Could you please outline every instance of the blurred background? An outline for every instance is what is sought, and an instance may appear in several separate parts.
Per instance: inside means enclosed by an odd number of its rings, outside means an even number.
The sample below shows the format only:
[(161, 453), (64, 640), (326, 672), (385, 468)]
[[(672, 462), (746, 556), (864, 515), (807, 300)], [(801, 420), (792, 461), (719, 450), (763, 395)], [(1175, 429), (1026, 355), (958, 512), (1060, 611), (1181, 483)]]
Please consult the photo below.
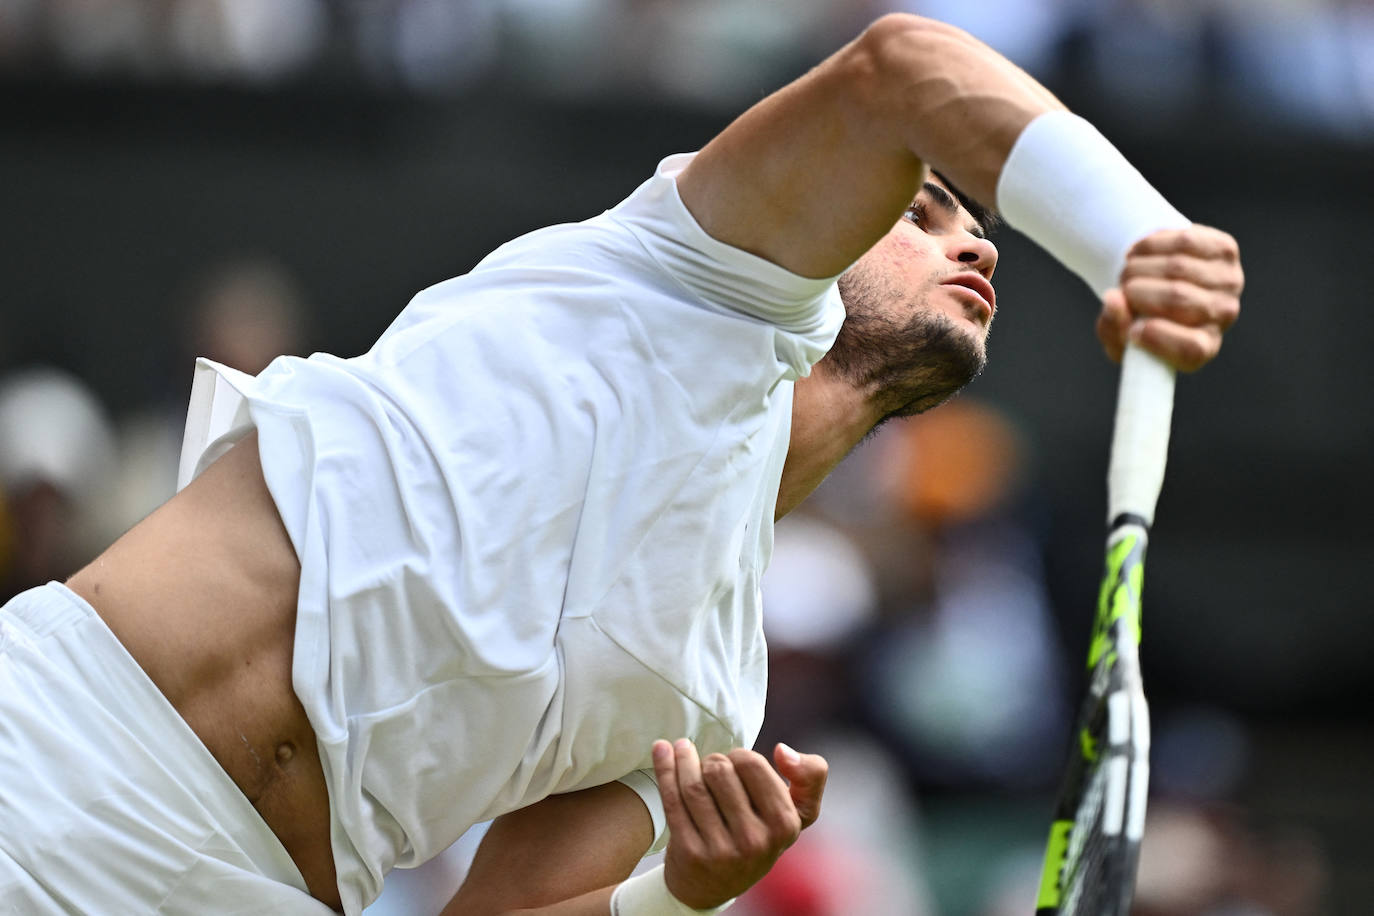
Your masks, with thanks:
[[(1374, 309), (1374, 3), (1361, 0), (119, 0), (0, 0), (0, 596), (69, 572), (171, 493), (194, 354), (256, 372), (276, 353), (360, 353), (417, 290), (467, 269), (498, 243), (542, 225), (592, 216), (623, 198), (669, 153), (699, 147), (748, 104), (799, 74), (883, 12), (901, 8), (958, 23), (1020, 63), (1103, 129), (1186, 214), (1237, 235), (1249, 278), (1243, 317), (1213, 367), (1179, 383), (1171, 459), (1147, 575), (1143, 662), (1155, 720), (1154, 799), (1140, 879), (1140, 913), (1221, 916), (1368, 912), (1374, 856), (1374, 734), (1370, 722), (1374, 484)], [(1000, 308), (989, 371), (951, 406), (888, 430), (860, 449), (803, 511), (783, 522), (765, 592), (774, 674), (765, 737), (830, 752), (835, 775), (826, 817), (738, 909), (757, 914), (890, 913), (982, 916), (1029, 912), (1096, 595), (1105, 509), (1104, 474), (1115, 370), (1097, 350), (1087, 289), (1013, 231), (1001, 229)]]

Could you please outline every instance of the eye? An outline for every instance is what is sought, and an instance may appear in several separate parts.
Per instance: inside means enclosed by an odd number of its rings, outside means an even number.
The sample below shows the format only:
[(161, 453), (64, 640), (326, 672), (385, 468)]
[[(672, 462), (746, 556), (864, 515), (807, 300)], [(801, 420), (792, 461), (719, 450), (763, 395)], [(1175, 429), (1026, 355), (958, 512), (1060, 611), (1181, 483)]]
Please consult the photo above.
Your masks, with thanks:
[(923, 227), (926, 222), (927, 216), (927, 212), (925, 206), (919, 202), (913, 202), (903, 213), (903, 217), (919, 227)]

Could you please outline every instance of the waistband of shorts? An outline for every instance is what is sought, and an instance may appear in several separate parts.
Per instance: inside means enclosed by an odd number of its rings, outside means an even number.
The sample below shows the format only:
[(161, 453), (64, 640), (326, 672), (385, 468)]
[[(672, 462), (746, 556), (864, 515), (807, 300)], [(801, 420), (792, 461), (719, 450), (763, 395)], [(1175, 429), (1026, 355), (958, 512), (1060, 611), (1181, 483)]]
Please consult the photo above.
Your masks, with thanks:
[(53, 581), (24, 593), (4, 606), (3, 610), (9, 620), (18, 622), (26, 633), (35, 638), (41, 638), (52, 634), (63, 628), (99, 616), (90, 604), (59, 582)]
[[(51, 582), (18, 595), (2, 608), (0, 623), (18, 629), (27, 639), (44, 644), (43, 655), (80, 679), (90, 700), (117, 715), (131, 737), (146, 746), (158, 748), (170, 774), (194, 792), (207, 808), (214, 811), (222, 829), (267, 876), (306, 891), (305, 883), (290, 856), (250, 802), (187, 723), (113, 634), (90, 603), (61, 583)], [(87, 628), (68, 642), (64, 629)]]

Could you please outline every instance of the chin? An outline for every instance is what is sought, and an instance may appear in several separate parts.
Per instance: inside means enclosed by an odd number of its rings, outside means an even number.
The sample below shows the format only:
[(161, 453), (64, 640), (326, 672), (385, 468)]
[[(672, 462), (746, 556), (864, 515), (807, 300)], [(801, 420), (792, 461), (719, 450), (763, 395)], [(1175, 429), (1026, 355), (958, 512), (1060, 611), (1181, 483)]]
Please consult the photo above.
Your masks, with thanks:
[(849, 313), (826, 360), (839, 375), (869, 393), (888, 415), (903, 416), (923, 412), (949, 399), (982, 371), (986, 361), (986, 327), (971, 322), (962, 311), (956, 315), (928, 307), (916, 307), (900, 318), (875, 306), (869, 298), (850, 292)]

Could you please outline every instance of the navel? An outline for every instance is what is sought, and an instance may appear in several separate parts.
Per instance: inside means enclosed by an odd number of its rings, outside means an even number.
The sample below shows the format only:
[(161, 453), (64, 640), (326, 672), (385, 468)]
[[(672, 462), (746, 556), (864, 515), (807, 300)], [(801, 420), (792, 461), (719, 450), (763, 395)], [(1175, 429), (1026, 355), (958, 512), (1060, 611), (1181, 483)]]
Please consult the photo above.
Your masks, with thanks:
[(290, 742), (283, 742), (276, 747), (275, 754), (276, 761), (279, 766), (283, 766), (290, 762), (295, 756), (296, 749), (294, 744)]

